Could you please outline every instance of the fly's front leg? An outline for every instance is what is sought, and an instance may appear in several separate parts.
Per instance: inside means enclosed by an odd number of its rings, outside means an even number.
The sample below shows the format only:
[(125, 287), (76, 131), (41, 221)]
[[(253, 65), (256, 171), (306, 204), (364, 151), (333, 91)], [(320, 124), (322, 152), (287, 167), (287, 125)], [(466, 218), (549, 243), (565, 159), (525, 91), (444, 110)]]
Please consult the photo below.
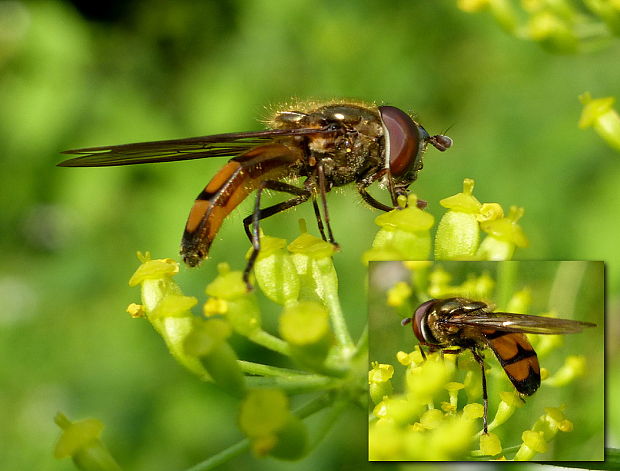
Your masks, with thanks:
[[(406, 187), (396, 185), (393, 180), (391, 172), (387, 169), (383, 169), (370, 175), (369, 175), (362, 179), (358, 184), (358, 191), (366, 203), (375, 208), (387, 212), (396, 209), (405, 209), (399, 205), (398, 199), (401, 195), (407, 197), (409, 193)], [(368, 193), (367, 188), (373, 183), (384, 177), (387, 177), (387, 183), (393, 206), (391, 207), (380, 202)], [(420, 209), (426, 208), (427, 202), (418, 198), (415, 206)]]
[[(380, 202), (373, 197), (368, 193), (367, 188), (373, 183), (379, 180), (389, 173), (388, 169), (384, 169), (369, 175), (362, 179), (357, 185), (358, 192), (366, 203), (375, 208), (387, 212), (393, 210), (397, 205), (397, 200), (396, 195), (392, 193), (391, 195), (394, 206), (391, 207)], [(389, 181), (391, 181), (391, 177), (389, 177)]]
[[(311, 195), (309, 191), (280, 181), (272, 180), (268, 180), (261, 183), (257, 190), (253, 213), (243, 220), (245, 231), (252, 244), (253, 249), (243, 274), (243, 279), (249, 290), (253, 289), (249, 277), (260, 251), (260, 236), (259, 221), (266, 218), (307, 201)], [(290, 199), (267, 208), (261, 209), (260, 203), (262, 192), (266, 189), (297, 195), (296, 197)]]

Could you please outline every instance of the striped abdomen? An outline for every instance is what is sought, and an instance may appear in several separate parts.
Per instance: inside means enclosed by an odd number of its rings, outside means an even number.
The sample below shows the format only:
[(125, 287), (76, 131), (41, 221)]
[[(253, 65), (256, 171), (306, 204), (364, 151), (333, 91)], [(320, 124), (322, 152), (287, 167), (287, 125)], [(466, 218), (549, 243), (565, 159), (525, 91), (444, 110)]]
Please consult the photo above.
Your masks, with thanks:
[(187, 220), (181, 245), (181, 254), (185, 262), (190, 266), (197, 266), (201, 260), (207, 257), (209, 249), (225, 217), (265, 180), (282, 178), (290, 173), (290, 167), (302, 157), (301, 151), (293, 149), (281, 144), (267, 144), (252, 149), (241, 155), (230, 160), (211, 180), (201, 193), (197, 197)]
[(482, 332), (488, 346), (492, 349), (509, 378), (519, 393), (530, 395), (534, 393), (540, 385), (540, 369), (536, 353), (530, 343), (525, 334), (519, 333), (498, 331), (494, 329), (485, 329)]

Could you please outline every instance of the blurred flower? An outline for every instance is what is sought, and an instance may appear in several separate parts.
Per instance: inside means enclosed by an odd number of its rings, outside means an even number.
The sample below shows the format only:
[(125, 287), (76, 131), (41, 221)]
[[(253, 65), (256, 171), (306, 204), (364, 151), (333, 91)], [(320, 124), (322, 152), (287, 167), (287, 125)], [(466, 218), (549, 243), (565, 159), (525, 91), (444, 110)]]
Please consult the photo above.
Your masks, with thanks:
[(620, 117), (617, 111), (612, 107), (616, 99), (612, 97), (593, 99), (590, 93), (586, 92), (579, 97), (584, 107), (579, 122), (579, 127), (583, 129), (592, 126), (602, 139), (606, 141), (608, 145), (620, 151)]

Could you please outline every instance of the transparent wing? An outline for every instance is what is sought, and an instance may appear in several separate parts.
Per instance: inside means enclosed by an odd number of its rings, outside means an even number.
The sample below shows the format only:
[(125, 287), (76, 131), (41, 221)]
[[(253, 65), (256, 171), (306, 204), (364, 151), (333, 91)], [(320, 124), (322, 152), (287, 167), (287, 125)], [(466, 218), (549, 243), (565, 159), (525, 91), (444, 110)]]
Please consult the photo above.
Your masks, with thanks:
[(85, 148), (64, 151), (63, 154), (75, 155), (79, 156), (61, 162), (57, 166), (70, 167), (90, 167), (113, 166), (176, 161), (238, 155), (278, 137), (329, 133), (334, 132), (326, 128), (303, 128), (288, 130), (267, 130), (263, 131), (231, 133), (181, 139), (137, 143), (109, 146)]
[(499, 312), (482, 312), (478, 311), (473, 315), (455, 315), (444, 321), (448, 324), (468, 325), (483, 328), (491, 328), (499, 331), (528, 333), (539, 334), (561, 334), (576, 333), (581, 331), (587, 327), (595, 327), (596, 324), (586, 322), (529, 315)]

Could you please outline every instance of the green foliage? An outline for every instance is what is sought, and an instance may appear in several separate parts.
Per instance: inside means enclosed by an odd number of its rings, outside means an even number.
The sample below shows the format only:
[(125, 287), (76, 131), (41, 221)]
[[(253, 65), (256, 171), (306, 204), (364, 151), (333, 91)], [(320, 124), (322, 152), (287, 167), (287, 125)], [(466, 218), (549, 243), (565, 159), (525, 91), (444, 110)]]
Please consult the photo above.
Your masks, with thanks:
[(611, 36), (620, 34), (620, 4), (614, 0), (468, 0), (458, 0), (458, 7), (465, 11), (472, 12), (488, 9), (502, 28), (507, 32), (521, 39), (535, 41), (552, 53), (575, 53), (599, 44), (603, 40), (609, 40)]

